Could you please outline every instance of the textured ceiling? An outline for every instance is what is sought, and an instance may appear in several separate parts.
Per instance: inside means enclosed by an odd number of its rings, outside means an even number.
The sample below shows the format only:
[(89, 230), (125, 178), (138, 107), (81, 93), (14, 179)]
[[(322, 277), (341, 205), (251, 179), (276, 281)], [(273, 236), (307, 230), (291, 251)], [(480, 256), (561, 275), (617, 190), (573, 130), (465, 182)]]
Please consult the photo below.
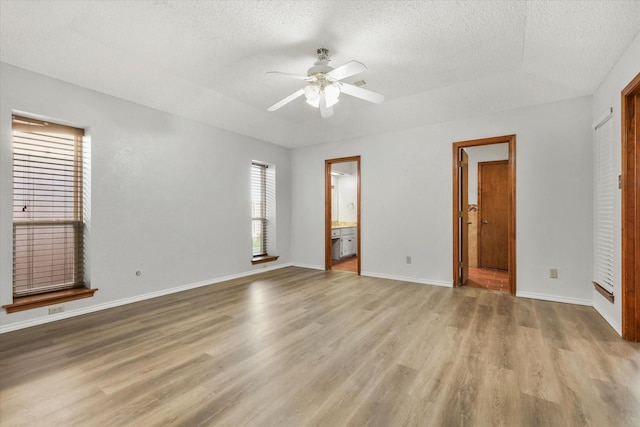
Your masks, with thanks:
[[(95, 90), (263, 140), (290, 147), (345, 139), (592, 94), (640, 29), (640, 1), (204, 1), (0, 1), (0, 61)], [(265, 108), (300, 88), (302, 82), (266, 74), (274, 70), (303, 75), (315, 60), (317, 47), (329, 47), (334, 68), (354, 59), (366, 64), (368, 71), (344, 80), (350, 83), (364, 79), (366, 88), (386, 95), (384, 103), (377, 105), (342, 95), (330, 119), (321, 119), (318, 111), (299, 99), (272, 113)]]

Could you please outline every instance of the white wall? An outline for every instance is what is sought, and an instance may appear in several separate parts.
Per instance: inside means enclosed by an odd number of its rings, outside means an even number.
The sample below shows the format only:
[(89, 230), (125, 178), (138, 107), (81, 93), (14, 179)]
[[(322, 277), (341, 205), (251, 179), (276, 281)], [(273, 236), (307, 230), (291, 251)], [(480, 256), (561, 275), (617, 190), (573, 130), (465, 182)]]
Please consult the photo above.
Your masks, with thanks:
[[(591, 97), (585, 97), (567, 101), (515, 110), (476, 118), (411, 129), (343, 142), (297, 148), (292, 152), (292, 253), (294, 263), (319, 268), (324, 265), (323, 219), (324, 211), (324, 159), (361, 155), (362, 274), (452, 286), (452, 142), (511, 134), (516, 134), (517, 194), (517, 295), (591, 305), (592, 192)], [(558, 268), (559, 279), (548, 278), (549, 268)], [(404, 263), (407, 255), (412, 256), (412, 265)]]
[(337, 187), (336, 185), (338, 196), (338, 217), (340, 222), (357, 222), (357, 175), (346, 175), (337, 177)]
[(332, 164), (332, 170), (345, 175), (331, 175), (332, 193), (332, 221), (345, 222), (357, 222), (357, 162), (341, 162)]
[[(91, 138), (91, 231), (89, 251), (92, 287), (100, 289), (92, 298), (65, 303), (65, 314), (92, 310), (151, 294), (168, 292), (177, 287), (208, 283), (219, 279), (263, 269), (265, 265), (251, 266), (251, 234), (249, 182), (251, 160), (260, 160), (277, 166), (277, 236), (279, 261), (268, 266), (284, 265), (290, 261), (290, 153), (287, 149), (121, 100), (0, 63), (0, 236), (0, 304), (12, 303), (12, 158), (10, 128), (12, 111), (25, 112), (62, 120), (86, 129)], [(12, 314), (0, 312), (0, 331), (53, 319), (46, 307)], [(135, 274), (137, 269), (143, 273), (139, 278)]]
[[(592, 119), (595, 123), (609, 108), (613, 107), (613, 119), (614, 163), (616, 167), (616, 174), (621, 174), (622, 167), (621, 162), (621, 92), (640, 71), (640, 35), (638, 35), (593, 95)], [(616, 331), (621, 334), (622, 309), (621, 301), (621, 193), (617, 191), (614, 207), (614, 249), (614, 263), (615, 267), (614, 276), (614, 305), (610, 303), (594, 290), (592, 296), (594, 306)]]

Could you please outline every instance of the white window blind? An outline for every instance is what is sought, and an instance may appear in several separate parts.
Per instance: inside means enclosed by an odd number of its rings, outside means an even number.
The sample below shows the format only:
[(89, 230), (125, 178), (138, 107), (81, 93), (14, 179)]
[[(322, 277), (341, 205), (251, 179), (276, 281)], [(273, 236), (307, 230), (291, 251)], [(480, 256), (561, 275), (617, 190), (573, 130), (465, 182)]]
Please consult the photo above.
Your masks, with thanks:
[(251, 192), (253, 255), (254, 257), (263, 256), (270, 254), (275, 246), (275, 169), (273, 166), (264, 164), (257, 162), (252, 162), (251, 171)]
[(594, 159), (595, 163), (594, 204), (594, 282), (613, 293), (614, 249), (614, 200), (617, 184), (613, 159), (613, 124), (611, 111), (595, 124), (595, 148)]
[(21, 117), (14, 116), (12, 122), (13, 164), (13, 292), (15, 297), (82, 286), (83, 278), (83, 257), (82, 144), (83, 130)]

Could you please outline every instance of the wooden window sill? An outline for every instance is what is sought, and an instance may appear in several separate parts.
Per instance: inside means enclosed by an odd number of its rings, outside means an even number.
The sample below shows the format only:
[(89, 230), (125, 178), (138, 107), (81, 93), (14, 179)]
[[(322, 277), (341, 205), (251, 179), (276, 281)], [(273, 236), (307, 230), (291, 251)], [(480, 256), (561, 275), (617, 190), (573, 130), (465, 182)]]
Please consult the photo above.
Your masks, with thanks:
[(14, 303), (2, 306), (6, 311), (8, 313), (12, 313), (65, 302), (80, 299), (92, 297), (98, 289), (77, 288), (75, 289), (71, 289), (49, 292), (41, 294), (14, 298), (13, 302)]
[(596, 291), (600, 293), (603, 297), (609, 301), (609, 302), (614, 303), (614, 294), (611, 292), (607, 290), (598, 283), (596, 282), (592, 282)]
[(253, 257), (251, 262), (254, 265), (262, 263), (270, 262), (275, 261), (279, 258), (279, 256), (265, 255), (263, 256), (259, 256)]

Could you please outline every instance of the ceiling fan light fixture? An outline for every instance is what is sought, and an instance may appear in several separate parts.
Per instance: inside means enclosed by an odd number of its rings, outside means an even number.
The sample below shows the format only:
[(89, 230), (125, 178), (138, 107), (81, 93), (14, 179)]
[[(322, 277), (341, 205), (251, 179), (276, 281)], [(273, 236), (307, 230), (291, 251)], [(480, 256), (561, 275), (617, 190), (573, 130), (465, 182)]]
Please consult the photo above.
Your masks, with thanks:
[(338, 103), (339, 101), (340, 100), (336, 98), (335, 100), (331, 100), (327, 99), (327, 108), (331, 107)]
[(308, 104), (316, 108), (319, 108), (319, 97), (314, 98), (316, 99), (308, 99), (306, 100), (307, 104)]
[(327, 94), (325, 94), (326, 104), (327, 108), (331, 107), (338, 103), (339, 102), (339, 98), (337, 96), (333, 97), (331, 97)]
[(327, 108), (332, 106), (339, 102), (339, 98), (340, 92), (338, 85), (334, 84), (328, 85), (323, 88), (317, 85), (311, 84), (304, 87), (304, 93), (307, 103), (315, 108), (319, 108), (320, 98), (324, 93)]
[(314, 85), (310, 84), (305, 87), (304, 92), (307, 101), (310, 101), (317, 100), (319, 96), (320, 92), (320, 88), (316, 85)]
[(335, 101), (336, 103), (338, 99), (340, 94), (340, 90), (338, 86), (336, 84), (332, 84), (330, 85), (329, 85), (324, 88), (324, 92), (328, 100), (337, 100)]
[(367, 70), (364, 64), (353, 60), (335, 69), (327, 64), (330, 63), (329, 50), (325, 48), (317, 49), (318, 59), (308, 71), (306, 76), (272, 71), (268, 73), (281, 75), (299, 80), (307, 81), (307, 85), (267, 108), (268, 111), (275, 111), (297, 98), (304, 95), (307, 103), (315, 108), (319, 108), (323, 119), (333, 116), (332, 106), (339, 102), (340, 93), (378, 104), (384, 100), (384, 96), (378, 93), (358, 87), (365, 84), (364, 79), (352, 84), (342, 82), (342, 80)]

